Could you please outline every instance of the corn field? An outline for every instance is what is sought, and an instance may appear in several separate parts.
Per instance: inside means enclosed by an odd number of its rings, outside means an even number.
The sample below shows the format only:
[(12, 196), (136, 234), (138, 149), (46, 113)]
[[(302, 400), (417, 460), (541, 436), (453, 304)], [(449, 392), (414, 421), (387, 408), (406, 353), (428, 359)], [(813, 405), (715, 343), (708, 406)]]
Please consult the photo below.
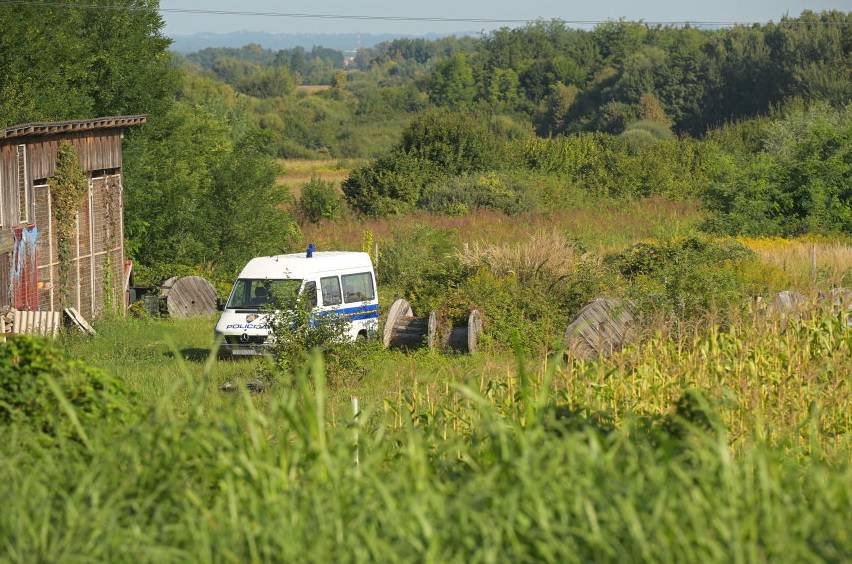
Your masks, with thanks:
[(85, 429), (86, 441), (71, 436), (47, 443), (22, 426), (7, 427), (0, 451), (0, 555), (10, 562), (55, 561), (257, 562), (266, 561), (421, 561), (434, 562), (559, 561), (847, 561), (852, 554), (849, 377), (852, 364), (852, 336), (843, 317), (827, 312), (807, 319), (776, 322), (744, 317), (726, 331), (713, 328), (674, 338), (663, 332), (606, 360), (565, 362), (560, 355), (531, 362), (519, 358), (514, 366), (447, 373), (443, 382), (413, 381), (385, 392), (384, 402), (362, 399), (359, 412), (341, 408), (318, 356), (289, 385), (282, 384), (259, 397), (243, 392), (222, 404), (210, 404), (211, 364), (199, 378), (186, 371), (128, 420)]

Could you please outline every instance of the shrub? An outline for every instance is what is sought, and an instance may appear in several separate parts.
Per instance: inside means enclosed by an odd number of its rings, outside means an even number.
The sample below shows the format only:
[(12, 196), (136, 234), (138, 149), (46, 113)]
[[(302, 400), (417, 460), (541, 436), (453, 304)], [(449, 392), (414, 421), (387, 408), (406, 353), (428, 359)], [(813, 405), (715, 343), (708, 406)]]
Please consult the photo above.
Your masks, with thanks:
[(275, 362), (276, 373), (271, 373), (268, 366), (261, 367), (262, 375), (273, 380), (277, 374), (283, 375), (289, 380), (291, 376), (305, 365), (313, 351), (319, 351), (325, 360), (329, 376), (335, 379), (345, 374), (349, 377), (358, 377), (364, 368), (364, 355), (359, 353), (358, 344), (350, 341), (346, 333), (349, 329), (349, 323), (346, 317), (335, 313), (319, 314), (313, 311), (306, 295), (299, 296), (289, 293), (281, 293), (273, 296), (273, 301), (266, 313), (272, 337), (271, 349)]
[(0, 345), (0, 424), (21, 423), (41, 433), (53, 436), (78, 436), (79, 431), (73, 421), (71, 412), (83, 428), (98, 421), (117, 416), (127, 412), (127, 393), (122, 383), (104, 371), (90, 366), (83, 361), (67, 359), (57, 347), (41, 339), (25, 336), (17, 336)]
[(511, 215), (531, 210), (536, 206), (527, 190), (511, 177), (501, 176), (495, 173), (485, 173), (477, 175), (467, 175), (445, 179), (441, 182), (432, 184), (425, 189), (418, 203), (418, 207), (434, 212), (445, 213), (453, 215), (462, 215), (476, 209), (495, 209)]
[(396, 150), (430, 162), (443, 173), (451, 175), (495, 169), (501, 165), (500, 148), (496, 136), (489, 130), (486, 120), (476, 115), (464, 112), (453, 112), (437, 108), (419, 115), (404, 132), (402, 140)]
[(449, 289), (458, 287), (467, 274), (455, 256), (458, 246), (457, 235), (452, 231), (435, 229), (425, 225), (416, 225), (408, 231), (395, 233), (393, 241), (382, 249), (377, 274), (381, 285), (410, 301), (415, 312), (421, 314), (437, 309), (443, 297)]
[(486, 336), (492, 343), (519, 348), (527, 352), (538, 351), (559, 346), (562, 333), (570, 318), (580, 307), (606, 287), (605, 273), (598, 258), (581, 252), (566, 238), (555, 232), (533, 234), (528, 241), (511, 246), (474, 243), (463, 248), (457, 255), (462, 266), (477, 273), (464, 282), (463, 289), (469, 301), (477, 304), (487, 321)]
[(656, 143), (658, 140), (674, 138), (669, 126), (662, 122), (646, 119), (630, 122), (620, 136), (627, 140), (628, 144), (634, 151), (638, 151)]
[(313, 178), (302, 186), (299, 207), (304, 218), (311, 222), (315, 223), (323, 219), (333, 220), (341, 216), (343, 211), (343, 203), (334, 185), (318, 178)]
[(374, 216), (382, 216), (402, 213), (412, 209), (421, 196), (424, 187), (441, 176), (431, 162), (402, 152), (394, 152), (375, 161), (371, 165), (354, 170), (343, 184), (343, 191), (350, 206), (361, 213)]
[(628, 145), (634, 152), (638, 152), (656, 143), (657, 139), (652, 133), (644, 129), (628, 129), (619, 135), (622, 139), (626, 140)]
[(592, 195), (615, 197), (634, 197), (661, 194), (673, 197), (693, 197), (701, 192), (709, 182), (725, 176), (728, 170), (715, 144), (686, 140), (658, 139), (647, 129), (641, 128), (628, 131), (626, 135), (616, 136), (597, 133), (547, 139), (530, 138), (512, 145), (512, 152), (521, 166), (537, 171), (562, 175)]
[(559, 337), (566, 324), (566, 317), (571, 314), (562, 309), (559, 299), (553, 294), (548, 294), (541, 283), (524, 284), (515, 276), (498, 276), (486, 269), (481, 269), (463, 282), (462, 291), (467, 301), (477, 305), (484, 317), (484, 329), (482, 337), (482, 346), (515, 349), (525, 354), (538, 353), (558, 346)]
[(833, 232), (852, 233), (852, 111), (851, 105), (842, 110), (832, 110), (821, 106), (795, 112), (767, 126), (763, 153), (754, 158), (738, 173), (726, 181), (715, 183), (703, 193), (706, 204), (713, 215), (703, 227), (710, 232), (734, 234), (791, 236), (807, 232)]
[(722, 310), (738, 303), (749, 290), (748, 285), (739, 272), (741, 266), (752, 259), (753, 253), (741, 244), (733, 240), (716, 241), (698, 238), (687, 238), (682, 240), (657, 243), (639, 243), (620, 253), (607, 258), (607, 263), (613, 266), (630, 284), (628, 293), (643, 311), (673, 315), (681, 321), (687, 321), (717, 309)]

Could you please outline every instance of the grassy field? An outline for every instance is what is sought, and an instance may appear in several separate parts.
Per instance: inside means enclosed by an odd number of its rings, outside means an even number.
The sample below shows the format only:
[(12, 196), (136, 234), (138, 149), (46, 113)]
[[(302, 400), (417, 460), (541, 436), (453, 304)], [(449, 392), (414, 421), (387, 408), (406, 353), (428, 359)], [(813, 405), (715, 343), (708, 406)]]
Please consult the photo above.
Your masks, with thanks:
[[(711, 328), (674, 339), (662, 333), (605, 361), (564, 364), (548, 358), (518, 360), (509, 354), (481, 354), (467, 357), (373, 351), (368, 372), (354, 382), (327, 377), (319, 359), (261, 394), (219, 392), (220, 381), (252, 379), (257, 363), (208, 363), (211, 321), (121, 321), (100, 324), (98, 338), (66, 342), (69, 353), (119, 374), (133, 394), (131, 415), (88, 428), (85, 441), (65, 437), (35, 443), (26, 427), (8, 427), (0, 451), (0, 550), (7, 561), (347, 561), (572, 561), (604, 560), (667, 561), (845, 561), (852, 550), (847, 523), (852, 519), (849, 369), (852, 364), (852, 333), (833, 315), (821, 315), (788, 325), (744, 318), (726, 332)], [(357, 394), (362, 412), (354, 418), (348, 400)]]
[(283, 174), (277, 179), (279, 183), (287, 186), (295, 198), (300, 197), (300, 188), (314, 177), (339, 186), (347, 177), (352, 168), (359, 166), (364, 161), (356, 159), (331, 159), (327, 160), (321, 159), (282, 159), (278, 161), (283, 170)]
[(685, 235), (693, 232), (702, 216), (697, 203), (675, 202), (661, 198), (652, 198), (629, 203), (579, 203), (572, 208), (548, 213), (538, 212), (509, 217), (499, 211), (479, 210), (462, 216), (452, 216), (422, 212), (396, 217), (376, 219), (327, 221), (305, 225), (303, 229), (305, 240), (315, 242), (322, 248), (359, 249), (365, 231), (370, 231), (378, 241), (393, 239), (395, 234), (418, 224), (456, 232), (463, 243), (477, 241), (510, 244), (526, 241), (532, 232), (556, 230), (582, 242), (585, 246), (600, 252), (620, 249), (641, 240)]
[[(818, 409), (822, 448), (830, 452), (848, 448), (852, 423), (852, 399), (849, 388), (852, 336), (829, 318), (815, 318), (789, 329), (782, 323), (768, 322), (758, 315), (745, 315), (731, 331), (712, 327), (675, 338), (661, 330), (643, 343), (602, 362), (562, 364), (552, 356), (522, 359), (528, 377), (539, 387), (545, 380), (561, 400), (609, 415), (616, 424), (629, 415), (664, 416), (685, 389), (695, 388), (720, 399), (720, 412), (734, 444), (754, 437), (794, 439), (804, 448), (808, 430), (801, 425)], [(218, 391), (222, 383), (231, 382), (239, 386), (257, 378), (263, 360), (217, 361), (211, 357), (214, 319), (125, 320), (100, 324), (98, 338), (71, 340), (66, 344), (70, 353), (121, 377), (141, 400), (155, 403), (168, 396), (181, 410), (189, 403), (189, 396), (202, 386), (204, 411), (213, 411), (234, 403), (236, 396)], [(503, 401), (510, 401), (519, 390), (518, 357), (509, 351), (495, 351), (474, 355), (447, 355), (431, 351), (409, 352), (369, 350), (368, 370), (356, 376), (330, 375), (327, 384), (330, 423), (349, 417), (351, 397), (358, 397), (366, 410), (381, 410), (387, 401), (396, 409), (432, 410), (448, 400), (458, 400), (454, 386), (468, 384), (484, 395), (496, 388)], [(262, 406), (270, 397), (259, 395), (255, 401)]]
[[(119, 319), (99, 321), (97, 337), (67, 336), (60, 343), (66, 355), (119, 377), (121, 414), (98, 420), (82, 419), (87, 404), (74, 395), (62, 396), (45, 384), (41, 401), (60, 426), (48, 433), (18, 420), (4, 426), (0, 462), (0, 561), (266, 562), (271, 561), (666, 561), (751, 562), (848, 561), (852, 552), (848, 523), (852, 521), (852, 336), (846, 315), (815, 304), (802, 319), (771, 317), (755, 303), (745, 303), (728, 312), (710, 312), (689, 325), (650, 324), (643, 339), (606, 359), (566, 362), (558, 350), (518, 353), (494, 340), (474, 355), (389, 351), (370, 344), (361, 348), (359, 370), (326, 370), (320, 356), (310, 356), (292, 372), (277, 372), (263, 359), (219, 363), (214, 357), (213, 319)], [(323, 248), (359, 249), (369, 231), (384, 252), (420, 224), (454, 233), (456, 244), (530, 245), (530, 232), (555, 233), (585, 245), (589, 254), (617, 252), (636, 242), (692, 235), (702, 216), (696, 205), (652, 199), (625, 205), (578, 206), (553, 213), (510, 217), (486, 211), (462, 217), (426, 215), (305, 225), (305, 235)], [(758, 257), (750, 266), (766, 288), (791, 288), (815, 298), (819, 290), (848, 281), (852, 268), (848, 241), (837, 239), (741, 239)], [(246, 386), (262, 375), (267, 385), (263, 393), (251, 393)], [(380, 298), (386, 306), (396, 290), (381, 287)]]

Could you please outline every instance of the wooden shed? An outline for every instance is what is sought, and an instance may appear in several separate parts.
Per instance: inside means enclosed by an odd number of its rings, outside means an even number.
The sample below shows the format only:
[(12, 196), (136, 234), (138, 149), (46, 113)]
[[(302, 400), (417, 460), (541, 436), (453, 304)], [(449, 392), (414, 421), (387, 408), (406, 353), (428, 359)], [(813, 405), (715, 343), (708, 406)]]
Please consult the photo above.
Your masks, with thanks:
[(70, 250), (70, 272), (67, 282), (68, 306), (75, 307), (87, 319), (91, 320), (109, 306), (123, 313), (125, 305), (125, 281), (128, 273), (124, 256), (122, 158), (122, 141), (125, 128), (145, 123), (145, 116), (120, 116), (74, 121), (24, 124), (0, 129), (0, 310), (58, 311), (60, 307), (59, 268), (55, 223), (48, 180), (53, 175), (59, 144), (65, 140), (75, 146), (81, 167), (88, 177), (88, 190), (77, 212), (76, 227)]

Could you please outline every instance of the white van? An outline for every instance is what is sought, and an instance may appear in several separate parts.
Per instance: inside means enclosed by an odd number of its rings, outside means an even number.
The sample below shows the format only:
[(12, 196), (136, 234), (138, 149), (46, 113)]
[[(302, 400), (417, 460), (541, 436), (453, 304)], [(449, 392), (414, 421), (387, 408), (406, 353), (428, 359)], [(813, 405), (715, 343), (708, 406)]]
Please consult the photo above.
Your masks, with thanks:
[(314, 252), (312, 244), (306, 253), (291, 254), (253, 258), (241, 271), (215, 329), (217, 338), (221, 338), (220, 357), (261, 355), (270, 337), (265, 312), (273, 294), (289, 288), (303, 295), (316, 314), (333, 311), (345, 315), (348, 321), (347, 336), (352, 339), (374, 335), (378, 328), (379, 310), (373, 266), (369, 254), (361, 252)]

